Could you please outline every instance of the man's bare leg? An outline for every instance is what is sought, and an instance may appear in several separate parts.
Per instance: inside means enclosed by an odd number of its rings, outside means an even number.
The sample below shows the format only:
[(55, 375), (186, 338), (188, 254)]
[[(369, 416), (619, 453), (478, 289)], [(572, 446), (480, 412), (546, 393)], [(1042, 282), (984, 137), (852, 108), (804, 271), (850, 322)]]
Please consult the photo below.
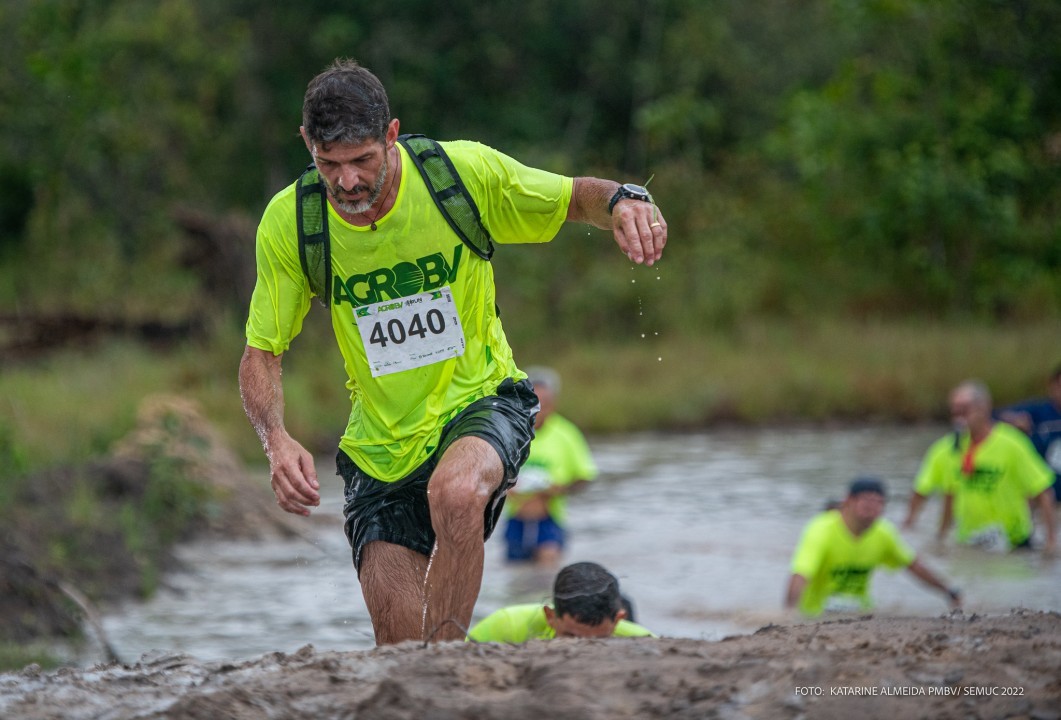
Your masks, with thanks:
[(435, 641), (464, 639), (482, 583), (484, 559), (484, 511), (489, 500), (504, 478), (504, 467), (495, 449), (483, 439), (469, 436), (457, 440), (445, 452), (429, 481), (428, 496), (433, 528), (436, 534), (436, 544), (428, 569), (425, 585), (426, 612), (424, 626), (425, 639)]
[(534, 563), (540, 567), (554, 567), (558, 565), (560, 561), (562, 553), (560, 546), (556, 543), (545, 543), (537, 548), (534, 557)]
[(420, 640), (422, 635), (424, 600), (424, 580), (427, 568), (428, 558), (406, 547), (380, 541), (368, 543), (363, 549), (360, 576), (362, 591), (372, 622), (377, 645), (393, 644), (408, 640)]

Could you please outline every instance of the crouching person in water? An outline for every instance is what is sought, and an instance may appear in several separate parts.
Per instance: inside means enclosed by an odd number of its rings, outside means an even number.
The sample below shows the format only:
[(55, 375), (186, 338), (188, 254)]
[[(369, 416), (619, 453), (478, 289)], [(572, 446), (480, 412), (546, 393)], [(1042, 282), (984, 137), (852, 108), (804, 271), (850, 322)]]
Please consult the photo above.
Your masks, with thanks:
[(627, 615), (617, 579), (600, 565), (590, 562), (582, 562), (569, 565), (560, 570), (555, 579), (552, 605), (533, 603), (507, 607), (495, 611), (473, 627), (468, 635), (469, 639), (481, 642), (497, 642), (520, 643), (530, 640), (560, 638), (655, 637), (651, 631), (625, 619)]
[(815, 616), (826, 610), (843, 611), (861, 611), (873, 607), (869, 591), (872, 574), (877, 567), (906, 568), (923, 583), (944, 595), (952, 608), (960, 607), (961, 596), (958, 590), (949, 587), (919, 561), (914, 552), (901, 537), (892, 523), (881, 517), (885, 506), (885, 491), (883, 483), (875, 478), (858, 478), (850, 486), (847, 496), (838, 509), (820, 513), (807, 524), (792, 559), (792, 571), (785, 599), (785, 608), (798, 608), (804, 615)]

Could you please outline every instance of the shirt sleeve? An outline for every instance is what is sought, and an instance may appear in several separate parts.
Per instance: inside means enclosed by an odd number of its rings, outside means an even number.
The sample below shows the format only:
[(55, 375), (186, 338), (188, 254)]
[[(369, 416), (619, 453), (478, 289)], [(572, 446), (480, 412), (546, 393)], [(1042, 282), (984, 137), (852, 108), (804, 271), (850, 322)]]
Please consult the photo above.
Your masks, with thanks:
[(563, 460), (559, 475), (555, 480), (559, 484), (570, 484), (579, 480), (594, 480), (599, 472), (591, 451), (585, 437), (575, 424), (560, 416), (554, 415), (550, 421), (557, 423), (562, 438)]
[(573, 187), (572, 178), (525, 165), (502, 153), (482, 144), (468, 141), (443, 143), (462, 179), (475, 201), (484, 224), (496, 243), (540, 243), (552, 240), (566, 220)]
[(950, 455), (953, 451), (954, 441), (950, 435), (935, 442), (930, 448), (925, 457), (914, 482), (914, 489), (918, 494), (926, 496), (938, 493), (948, 493), (947, 470)]
[(1014, 436), (1017, 447), (1018, 456), (1017, 461), (1018, 475), (1022, 484), (1025, 497), (1034, 497), (1053, 485), (1055, 478), (1055, 473), (1038, 452), (1029, 438), (1022, 434)]
[(916, 557), (916, 553), (906, 542), (892, 523), (881, 518), (878, 522), (885, 540), (885, 551), (881, 559), (883, 565), (890, 568), (904, 568), (912, 564)]
[(509, 608), (502, 608), (490, 614), (471, 629), (468, 634), (469, 639), (481, 642), (498, 642), (521, 643), (529, 639), (528, 625), (524, 616), (526, 612), (517, 612), (526, 608), (524, 606)]
[(635, 623), (625, 620), (620, 620), (616, 625), (615, 631), (613, 633), (613, 637), (656, 637), (656, 635), (646, 628)]
[(809, 580), (818, 574), (823, 562), (827, 539), (827, 532), (824, 522), (824, 515), (819, 515), (807, 525), (802, 534), (792, 558), (791, 567), (791, 572)]
[[(246, 328), (247, 343), (251, 346), (277, 355), (287, 351), (293, 338), (301, 332), (303, 320), (310, 307), (310, 293), (298, 256), (293, 193), (281, 193), (274, 198), (260, 223), (256, 238), (256, 282), (250, 304)], [(283, 204), (286, 200), (291, 204), (290, 213)]]

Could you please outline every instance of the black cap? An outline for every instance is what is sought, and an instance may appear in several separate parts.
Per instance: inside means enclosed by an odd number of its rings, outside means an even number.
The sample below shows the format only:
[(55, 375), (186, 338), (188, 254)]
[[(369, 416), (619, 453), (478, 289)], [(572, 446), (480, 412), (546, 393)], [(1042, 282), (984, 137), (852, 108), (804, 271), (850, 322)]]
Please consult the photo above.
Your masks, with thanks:
[(848, 493), (850, 497), (865, 492), (873, 492), (882, 496), (886, 496), (885, 488), (883, 483), (879, 478), (866, 476), (862, 476), (855, 479), (851, 484)]

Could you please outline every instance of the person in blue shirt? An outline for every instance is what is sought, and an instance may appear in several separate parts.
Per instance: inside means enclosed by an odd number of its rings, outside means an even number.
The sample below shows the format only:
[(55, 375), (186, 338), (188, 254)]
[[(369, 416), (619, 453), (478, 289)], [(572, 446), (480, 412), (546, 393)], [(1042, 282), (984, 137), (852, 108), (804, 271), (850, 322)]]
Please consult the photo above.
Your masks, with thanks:
[(999, 412), (999, 419), (1014, 425), (1028, 434), (1034, 446), (1055, 473), (1053, 488), (1056, 499), (1061, 500), (1061, 364), (1059, 364), (1049, 377), (1046, 397), (1028, 400), (1003, 408)]

